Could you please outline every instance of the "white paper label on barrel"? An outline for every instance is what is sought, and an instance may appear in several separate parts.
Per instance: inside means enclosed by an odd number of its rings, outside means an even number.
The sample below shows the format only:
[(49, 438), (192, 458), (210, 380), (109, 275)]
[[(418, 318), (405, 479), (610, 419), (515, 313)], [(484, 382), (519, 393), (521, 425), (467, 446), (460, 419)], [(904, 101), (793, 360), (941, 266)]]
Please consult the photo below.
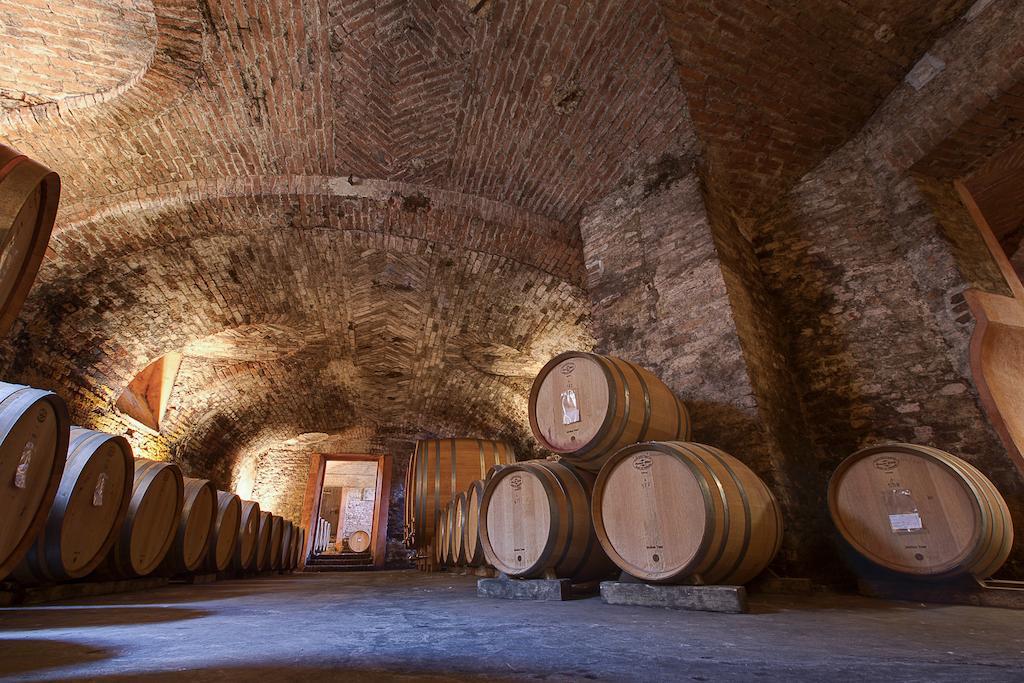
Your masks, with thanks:
[(561, 398), (563, 417), (563, 425), (567, 425), (577, 423), (581, 421), (577, 398), (575, 391), (571, 389), (567, 389), (561, 393)]
[(20, 460), (15, 472), (14, 481), (14, 487), (22, 489), (27, 487), (28, 472), (30, 467), (34, 446), (34, 441), (29, 441), (24, 446)]
[(104, 490), (107, 476), (106, 473), (99, 473), (93, 495), (92, 503), (94, 507), (102, 507), (103, 503)]
[(924, 527), (919, 513), (913, 512), (914, 513), (892, 514), (888, 515), (892, 533), (908, 532), (920, 530)]

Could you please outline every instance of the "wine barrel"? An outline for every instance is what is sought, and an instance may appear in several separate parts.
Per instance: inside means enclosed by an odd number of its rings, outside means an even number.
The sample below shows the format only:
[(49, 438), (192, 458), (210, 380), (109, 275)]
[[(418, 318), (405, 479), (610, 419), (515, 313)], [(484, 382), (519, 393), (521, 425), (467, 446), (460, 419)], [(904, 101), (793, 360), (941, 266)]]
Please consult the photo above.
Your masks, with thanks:
[(924, 446), (898, 443), (874, 446), (857, 451), (842, 462), (831, 478), (828, 494), (830, 514), (841, 536), (855, 551), (880, 567), (912, 577), (942, 579), (967, 574), (986, 579), (1002, 566), (1009, 554), (1013, 541), (1012, 521), (1005, 502), (990, 480), (972, 465), (944, 451)]
[(435, 559), (435, 563), (440, 566), (446, 565), (446, 553), (444, 549), (446, 538), (448, 510), (447, 504), (439, 513), (436, 518), (435, 531), (433, 538), (433, 547)]
[(124, 438), (77, 427), (71, 428), (67, 459), (57, 492), (42, 532), (13, 574), (14, 578), (24, 583), (53, 582), (69, 580), (86, 576), (102, 562), (116, 539), (117, 531), (123, 523), (132, 493), (134, 466), (131, 446)]
[(479, 566), (485, 563), (485, 559), (479, 533), (480, 507), (484, 489), (484, 482), (479, 479), (471, 483), (465, 494), (466, 498), (463, 529), (463, 545), (466, 564), (470, 566)]
[(271, 513), (267, 511), (260, 511), (259, 534), (255, 562), (255, 569), (258, 571), (264, 571), (270, 568), (270, 557), (271, 539), (273, 522)]
[(553, 459), (523, 462), (501, 469), (486, 483), (481, 504), (479, 532), (484, 553), (491, 566), (510, 576), (524, 578), (539, 578), (551, 573), (560, 578), (572, 578), (583, 581), (604, 577), (614, 568), (596, 539), (590, 517), (590, 496), (595, 476), (561, 461)]
[(500, 441), (462, 438), (418, 441), (409, 467), (412, 472), (409, 491), (406, 497), (406, 509), (409, 516), (415, 547), (424, 548), (431, 544), (438, 515), (443, 505), (468, 486), (471, 481), (483, 478), (492, 465), (515, 463), (515, 454), (509, 445)]
[(184, 477), (183, 504), (174, 540), (170, 549), (162, 565), (162, 569), (168, 574), (180, 574), (194, 572), (203, 565), (212, 535), (215, 521), (215, 504), (217, 491), (209, 480)]
[(453, 512), (449, 519), (450, 531), (450, 544), (452, 561), (454, 565), (465, 566), (466, 560), (464, 540), (466, 515), (466, 495), (464, 491), (457, 494), (452, 503)]
[(687, 580), (711, 584), (745, 584), (763, 571), (775, 556), (782, 540), (783, 527), (779, 507), (767, 486), (743, 463), (719, 449), (695, 443), (673, 442), (648, 442), (621, 449), (606, 462), (595, 484), (592, 511), (597, 536), (606, 553), (622, 570), (644, 581), (666, 583)]
[(366, 531), (358, 530), (351, 535), (348, 540), (349, 546), (352, 551), (359, 553), (364, 552), (370, 547), (370, 536)]
[(293, 522), (292, 527), (291, 541), (289, 545), (288, 558), (288, 568), (294, 570), (296, 565), (296, 557), (298, 545), (299, 528), (297, 524)]
[(297, 569), (303, 568), (305, 563), (306, 555), (307, 529), (301, 528), (299, 532), (299, 538), (296, 553), (296, 559), (295, 564)]
[(238, 540), (232, 560), (232, 566), (237, 571), (245, 571), (255, 569), (256, 556), (260, 532), (260, 508), (258, 503), (242, 499), (241, 503)]
[(43, 390), (0, 382), (0, 483), (5, 489), (0, 501), (0, 579), (6, 577), (22, 560), (44, 525), (60, 484), (65, 466), (70, 430), (68, 411), (65, 402), (57, 395)]
[(60, 193), (60, 180), (58, 174), (11, 148), (0, 144), (0, 334), (6, 335), (21, 309), (41, 265), (51, 234), (57, 212)]
[(279, 568), (282, 570), (289, 570), (289, 561), (293, 531), (293, 523), (289, 520), (283, 520), (282, 536), (279, 559)]
[(284, 520), (280, 516), (272, 515), (272, 521), (269, 552), (269, 568), (277, 570), (281, 568), (281, 556), (284, 526)]
[(684, 405), (663, 382), (645, 369), (619, 358), (577, 351), (559, 354), (543, 367), (532, 386), (528, 407), (532, 431), (541, 445), (563, 457), (577, 467), (596, 472), (611, 455), (624, 446), (647, 440), (688, 440), (690, 436), (690, 418)]
[(235, 494), (217, 490), (217, 504), (212, 533), (204, 564), (204, 569), (209, 572), (220, 572), (225, 570), (230, 566), (238, 543), (241, 514), (241, 499)]
[(104, 577), (128, 578), (147, 575), (153, 572), (162, 562), (170, 549), (175, 537), (183, 505), (184, 483), (180, 468), (171, 463), (135, 458), (133, 490), (124, 522), (118, 532), (117, 538), (106, 559), (95, 573)]

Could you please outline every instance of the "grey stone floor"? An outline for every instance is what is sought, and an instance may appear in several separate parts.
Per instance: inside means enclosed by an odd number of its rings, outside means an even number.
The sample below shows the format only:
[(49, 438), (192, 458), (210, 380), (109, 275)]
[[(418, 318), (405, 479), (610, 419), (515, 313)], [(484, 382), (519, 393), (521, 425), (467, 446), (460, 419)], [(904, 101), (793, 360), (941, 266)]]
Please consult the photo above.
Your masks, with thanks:
[(751, 614), (729, 615), (603, 605), (597, 597), (563, 603), (513, 602), (476, 598), (474, 578), (408, 571), (347, 574), (300, 574), (190, 586), (170, 586), (145, 592), (85, 599), (58, 605), (0, 609), (0, 675), (6, 680), (184, 680), (188, 681), (417, 680), (613, 680), (630, 681), (811, 680), (1024, 681), (1024, 613), (1008, 610), (885, 602), (854, 597), (753, 597)]

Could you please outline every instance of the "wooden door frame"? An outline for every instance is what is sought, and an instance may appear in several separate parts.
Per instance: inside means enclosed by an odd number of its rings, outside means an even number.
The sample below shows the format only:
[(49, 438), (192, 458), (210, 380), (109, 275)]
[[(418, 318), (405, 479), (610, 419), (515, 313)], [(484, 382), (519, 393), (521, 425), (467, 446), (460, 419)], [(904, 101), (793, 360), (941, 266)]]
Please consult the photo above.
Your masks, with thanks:
[(314, 539), (311, 530), (315, 528), (315, 523), (319, 516), (322, 489), (328, 461), (377, 461), (377, 485), (373, 519), (374, 537), (371, 543), (371, 550), (374, 568), (382, 568), (385, 561), (387, 539), (388, 509), (391, 491), (391, 479), (392, 459), (390, 455), (351, 454), (347, 453), (331, 454), (313, 453), (311, 460), (302, 517), (306, 521), (307, 536), (302, 553), (301, 562), (303, 566), (312, 548)]

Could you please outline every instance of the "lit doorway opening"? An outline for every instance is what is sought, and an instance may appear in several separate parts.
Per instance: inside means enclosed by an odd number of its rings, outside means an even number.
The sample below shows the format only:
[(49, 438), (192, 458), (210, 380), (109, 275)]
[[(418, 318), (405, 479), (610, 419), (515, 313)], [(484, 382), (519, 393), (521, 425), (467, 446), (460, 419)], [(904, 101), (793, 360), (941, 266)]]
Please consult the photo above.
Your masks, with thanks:
[(390, 460), (387, 456), (331, 455), (318, 454), (313, 457), (307, 498), (310, 524), (310, 542), (307, 548), (307, 568), (322, 571), (382, 567), (385, 559), (387, 530), (387, 503), (390, 496)]

